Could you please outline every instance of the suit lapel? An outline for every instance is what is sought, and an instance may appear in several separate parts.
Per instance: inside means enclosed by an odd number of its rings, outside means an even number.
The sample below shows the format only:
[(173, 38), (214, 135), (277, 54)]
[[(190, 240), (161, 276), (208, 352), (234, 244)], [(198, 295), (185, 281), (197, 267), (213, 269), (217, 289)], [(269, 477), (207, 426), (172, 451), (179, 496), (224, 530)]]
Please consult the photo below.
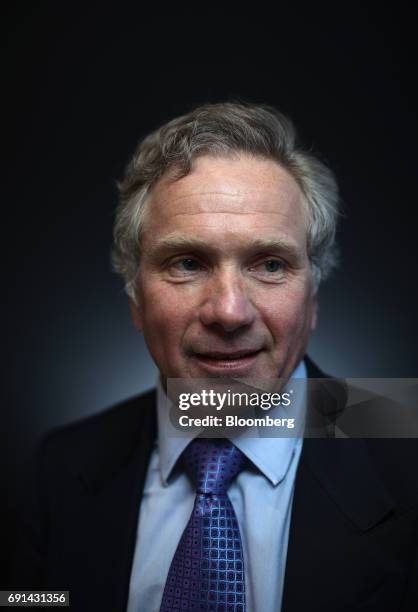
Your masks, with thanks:
[[(85, 504), (81, 508), (83, 516), (77, 522), (82, 533), (78, 534), (77, 540), (86, 542), (79, 563), (77, 584), (81, 587), (72, 591), (72, 603), (77, 604), (78, 598), (82, 609), (99, 609), (105, 611), (125, 610), (127, 605), (131, 568), (135, 545), (138, 514), (148, 465), (156, 435), (155, 392), (137, 400), (131, 414), (124, 420), (123, 431), (115, 429), (109, 432), (108, 444), (103, 445), (104, 456), (89, 457), (79, 475), (85, 490)], [(120, 410), (130, 410), (129, 406)]]
[[(316, 610), (331, 610), (343, 593), (355, 595), (364, 588), (363, 579), (368, 572), (369, 552), (364, 546), (368, 539), (360, 536), (387, 516), (393, 508), (393, 504), (373, 466), (364, 440), (342, 439), (305, 439), (296, 478), (287, 557), (282, 612), (298, 612), (303, 609)], [(307, 359), (308, 377), (319, 377), (324, 375)]]

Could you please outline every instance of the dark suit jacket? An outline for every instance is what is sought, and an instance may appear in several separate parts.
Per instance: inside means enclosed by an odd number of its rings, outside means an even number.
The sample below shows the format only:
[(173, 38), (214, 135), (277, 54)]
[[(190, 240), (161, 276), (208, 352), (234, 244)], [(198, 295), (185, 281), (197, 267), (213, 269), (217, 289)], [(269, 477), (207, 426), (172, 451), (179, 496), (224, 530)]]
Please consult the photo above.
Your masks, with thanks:
[[(295, 484), (282, 608), (283, 612), (418, 611), (418, 456), (416, 440), (305, 439)], [(150, 392), (83, 421), (51, 433), (42, 444), (36, 461), (32, 500), (22, 527), (13, 572), (13, 585), (21, 590), (48, 588), (70, 590), (71, 610), (78, 611), (124, 612), (127, 605), (129, 581), (135, 543), (137, 521), (146, 472), (156, 433), (155, 392)], [(308, 377), (324, 376), (307, 358)]]

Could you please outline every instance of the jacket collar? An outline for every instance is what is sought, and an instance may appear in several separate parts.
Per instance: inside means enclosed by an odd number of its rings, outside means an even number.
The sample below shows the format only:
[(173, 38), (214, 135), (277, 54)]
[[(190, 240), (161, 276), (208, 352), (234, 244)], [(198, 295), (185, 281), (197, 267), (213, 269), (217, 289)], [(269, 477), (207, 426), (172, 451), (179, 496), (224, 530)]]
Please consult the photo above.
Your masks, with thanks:
[(367, 530), (376, 524), (394, 508), (394, 504), (375, 467), (368, 451), (367, 439), (326, 439), (319, 443), (315, 438), (315, 433), (322, 438), (334, 438), (332, 427), (335, 415), (344, 410), (348, 395), (348, 388), (345, 380), (332, 378), (323, 373), (307, 355), (305, 361), (309, 378), (317, 380), (318, 386), (312, 380), (309, 404), (310, 417), (318, 428), (311, 431), (312, 436), (305, 439), (302, 454), (302, 458), (321, 484), (326, 490), (344, 515), (361, 530)]
[(156, 394), (154, 390), (141, 396), (135, 397), (115, 406), (89, 421), (92, 430), (92, 444), (91, 453), (83, 459), (83, 463), (79, 467), (80, 480), (87, 490), (94, 493), (104, 487), (118, 475), (120, 471), (134, 461), (139, 461), (139, 465), (148, 465), (149, 460), (156, 437), (157, 428), (155, 407), (156, 401)]

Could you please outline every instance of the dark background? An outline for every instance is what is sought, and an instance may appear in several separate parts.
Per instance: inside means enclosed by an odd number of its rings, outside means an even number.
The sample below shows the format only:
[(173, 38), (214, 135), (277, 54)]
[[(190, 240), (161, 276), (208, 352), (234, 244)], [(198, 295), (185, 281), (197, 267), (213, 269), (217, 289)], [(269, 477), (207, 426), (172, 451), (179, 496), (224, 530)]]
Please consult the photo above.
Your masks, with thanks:
[(293, 11), (278, 4), (274, 13), (261, 5), (225, 14), (225, 9), (195, 6), (194, 10), (146, 15), (139, 4), (76, 4), (53, 2), (17, 4), (3, 19), (3, 139), (8, 160), (2, 209), (3, 283), (6, 310), (3, 316), (4, 400), (2, 408), (0, 549), (2, 565), (13, 545), (13, 520), (25, 480), (29, 458), (39, 436), (49, 428), (90, 414), (154, 384), (156, 374), (141, 340), (131, 326), (121, 281), (110, 272), (109, 253), (116, 196), (115, 183), (140, 137), (163, 122), (203, 102), (236, 99), (274, 104), (294, 119), (303, 141), (325, 158), (338, 175), (346, 214), (339, 234), (342, 258), (340, 270), (321, 290), (320, 326), (311, 343), (310, 354), (329, 374), (354, 377), (417, 377), (417, 274), (416, 218), (418, 183), (416, 164), (417, 122), (414, 86), (416, 78), (414, 16), (380, 7), (377, 13), (363, 6), (358, 12), (340, 7), (331, 13), (298, 5)]

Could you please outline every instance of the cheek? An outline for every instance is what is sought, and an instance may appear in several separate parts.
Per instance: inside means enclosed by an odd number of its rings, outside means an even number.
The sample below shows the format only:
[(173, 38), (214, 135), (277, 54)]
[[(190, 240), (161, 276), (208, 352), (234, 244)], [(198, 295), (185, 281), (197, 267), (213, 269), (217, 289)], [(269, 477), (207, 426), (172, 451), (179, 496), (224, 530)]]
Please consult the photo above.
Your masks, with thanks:
[(175, 348), (175, 343), (179, 341), (183, 335), (192, 315), (189, 311), (188, 303), (184, 300), (179, 300), (177, 295), (158, 284), (142, 287), (139, 293), (139, 301), (142, 312), (143, 326), (143, 332), (145, 337), (151, 341), (158, 338), (161, 345), (167, 350)]
[(278, 296), (273, 302), (270, 301), (269, 305), (264, 307), (264, 320), (274, 338), (283, 342), (287, 340), (291, 343), (302, 335), (306, 329), (310, 329), (311, 315), (312, 311), (311, 300), (305, 293), (296, 293)]

